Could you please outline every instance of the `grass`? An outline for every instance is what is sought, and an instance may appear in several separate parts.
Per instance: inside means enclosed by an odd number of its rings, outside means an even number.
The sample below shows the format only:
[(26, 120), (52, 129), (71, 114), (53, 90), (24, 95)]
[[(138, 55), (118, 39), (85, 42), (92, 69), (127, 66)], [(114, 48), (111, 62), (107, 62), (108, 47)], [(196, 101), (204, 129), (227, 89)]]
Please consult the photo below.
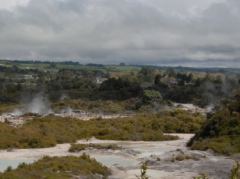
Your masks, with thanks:
[(83, 121), (75, 119), (51, 116), (43, 117), (37, 117), (33, 120), (28, 122), (19, 128), (12, 127), (4, 123), (0, 123), (0, 149), (23, 148), (41, 148), (55, 146), (56, 144), (67, 143), (75, 143), (77, 140), (95, 137), (99, 139), (106, 140), (154, 141), (174, 140), (178, 138), (176, 136), (164, 135), (163, 132), (168, 133), (173, 133), (177, 132), (184, 133), (190, 133), (198, 131), (204, 119), (200, 116), (187, 113), (183, 111), (176, 111), (172, 112), (157, 114), (146, 114), (138, 115), (122, 119), (121, 118), (113, 119), (95, 119), (88, 121)]
[(79, 139), (92, 138), (90, 137), (94, 136), (99, 139), (112, 140), (148, 140), (152, 141), (161, 140), (169, 140), (176, 139), (176, 137), (163, 135), (161, 129), (153, 129), (149, 126), (143, 126), (146, 124), (142, 124), (136, 120), (128, 120), (124, 121), (119, 119), (113, 120), (101, 120), (81, 121), (79, 120), (54, 117), (48, 117), (46, 118), (39, 118), (32, 121), (26, 124), (19, 128), (15, 128), (11, 127), (6, 124), (0, 124), (0, 149), (15, 148), (37, 148), (48, 147), (53, 146), (60, 143), (75, 143)]
[(15, 109), (17, 109), (15, 108), (19, 105), (15, 104), (0, 104), (0, 114), (7, 112), (13, 111)]
[(204, 139), (199, 139), (193, 142), (192, 146), (190, 147), (194, 150), (212, 150), (216, 153), (224, 154), (226, 155), (230, 155), (236, 153), (240, 153), (240, 136), (218, 136), (220, 137), (216, 137)]
[(23, 164), (19, 165), (17, 169), (13, 170), (9, 167), (4, 173), (0, 173), (0, 178), (3, 179), (37, 179), (35, 178), (42, 179), (61, 179), (80, 178), (84, 176), (86, 178), (93, 178), (98, 175), (102, 176), (102, 178), (107, 178), (108, 175), (110, 175), (110, 170), (106, 167), (99, 163), (95, 159), (91, 159), (88, 155), (83, 154), (82, 156), (78, 157), (55, 157), (49, 158), (51, 157), (46, 157), (32, 164), (26, 165), (28, 164)]
[(71, 144), (71, 148), (70, 146), (69, 152), (78, 152), (88, 149), (100, 149), (113, 150), (117, 150), (122, 148), (120, 147), (115, 144)]

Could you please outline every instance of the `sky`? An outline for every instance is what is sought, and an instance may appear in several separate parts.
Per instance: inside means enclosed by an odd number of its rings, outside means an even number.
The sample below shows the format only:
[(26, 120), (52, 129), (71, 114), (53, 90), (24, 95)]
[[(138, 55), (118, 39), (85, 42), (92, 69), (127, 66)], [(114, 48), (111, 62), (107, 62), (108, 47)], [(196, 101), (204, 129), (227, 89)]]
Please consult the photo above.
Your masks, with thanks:
[(64, 61), (68, 60), (77, 61), (81, 63), (93, 63), (116, 64), (123, 62), (129, 64), (140, 64), (173, 66), (240, 67), (240, 0), (234, 0), (146, 0), (121, 0), (117, 1), (109, 0), (0, 0), (0, 58), (3, 59)]

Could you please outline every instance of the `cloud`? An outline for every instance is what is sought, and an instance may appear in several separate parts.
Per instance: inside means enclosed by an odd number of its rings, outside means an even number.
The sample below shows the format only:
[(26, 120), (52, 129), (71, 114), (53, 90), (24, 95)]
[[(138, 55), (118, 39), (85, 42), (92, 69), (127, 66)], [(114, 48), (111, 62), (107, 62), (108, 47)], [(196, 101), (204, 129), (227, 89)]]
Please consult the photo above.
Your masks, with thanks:
[(30, 0), (0, 0), (0, 9), (4, 9), (11, 10), (15, 8), (15, 7), (20, 5), (22, 6), (26, 5), (29, 1)]
[(27, 5), (15, 7), (13, 10), (0, 10), (0, 54), (1, 58), (20, 59), (55, 60), (78, 60), (82, 63), (115, 63), (124, 62), (134, 64), (166, 64), (166, 62), (172, 62), (169, 64), (202, 64), (208, 60), (213, 62), (213, 64), (221, 64), (237, 66), (240, 62), (240, 4), (238, 0), (206, 0), (195, 2), (191, 0), (182, 0), (180, 4), (178, 0), (123, 0), (119, 1), (103, 0), (41, 0), (30, 0)]

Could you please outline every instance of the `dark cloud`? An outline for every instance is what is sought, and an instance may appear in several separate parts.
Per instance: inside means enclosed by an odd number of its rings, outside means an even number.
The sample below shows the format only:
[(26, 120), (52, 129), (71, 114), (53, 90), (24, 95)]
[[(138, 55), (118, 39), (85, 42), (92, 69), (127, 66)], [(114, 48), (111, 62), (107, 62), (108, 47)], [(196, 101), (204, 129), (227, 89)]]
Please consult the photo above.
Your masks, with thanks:
[(169, 0), (168, 2), (161, 0), (123, 0), (119, 1), (105, 0), (35, 0), (31, 0), (28, 5), (16, 7), (13, 11), (0, 10), (0, 57), (13, 59), (62, 60), (78, 60), (83, 63), (115, 63), (124, 62), (134, 64), (160, 64), (183, 65), (187, 66), (195, 64), (202, 65), (207, 61), (211, 61), (212, 64), (218, 66), (228, 66), (231, 64), (236, 67), (240, 62), (240, 4), (238, 0), (214, 1), (216, 0), (197, 2), (194, 5), (191, 0), (186, 0), (179, 2), (179, 0)]

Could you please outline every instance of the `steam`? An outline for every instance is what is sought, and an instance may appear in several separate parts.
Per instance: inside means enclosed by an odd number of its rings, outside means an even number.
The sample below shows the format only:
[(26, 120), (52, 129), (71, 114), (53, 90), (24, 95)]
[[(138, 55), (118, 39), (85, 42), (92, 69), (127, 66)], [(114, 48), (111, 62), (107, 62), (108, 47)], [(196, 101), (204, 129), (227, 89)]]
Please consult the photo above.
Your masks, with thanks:
[(44, 93), (40, 93), (36, 95), (33, 98), (22, 103), (22, 107), (20, 108), (15, 109), (11, 114), (13, 116), (21, 116), (25, 114), (30, 113), (41, 115), (47, 115), (53, 112), (51, 108), (50, 104), (47, 97), (42, 94)]
[(15, 109), (12, 113), (13, 116), (19, 116), (23, 115), (23, 111), (19, 109)]
[[(239, 78), (235, 75), (231, 75), (227, 74), (226, 75), (217, 77), (217, 79), (218, 77), (220, 82), (218, 83), (217, 84), (209, 80), (205, 81), (201, 86), (204, 92), (202, 97), (206, 99), (208, 104), (207, 104), (206, 108), (212, 108), (213, 110), (214, 106), (215, 106), (220, 103), (222, 99), (221, 97), (228, 97), (232, 94), (233, 90), (238, 88), (239, 86), (239, 81), (238, 83)], [(217, 88), (220, 89), (217, 95), (216, 91)]]
[(66, 109), (62, 109), (61, 112), (61, 114), (64, 114), (68, 116), (72, 116), (73, 114), (74, 113), (72, 108), (68, 107)]
[(24, 110), (23, 108), (24, 113), (32, 113), (42, 115), (46, 115), (52, 113), (52, 108), (51, 110), (50, 104), (47, 98), (40, 93), (41, 94), (37, 94), (30, 102), (31, 103), (27, 103), (29, 104), (24, 105)]
[(68, 95), (64, 94), (63, 93), (60, 99), (62, 101), (69, 98)]

